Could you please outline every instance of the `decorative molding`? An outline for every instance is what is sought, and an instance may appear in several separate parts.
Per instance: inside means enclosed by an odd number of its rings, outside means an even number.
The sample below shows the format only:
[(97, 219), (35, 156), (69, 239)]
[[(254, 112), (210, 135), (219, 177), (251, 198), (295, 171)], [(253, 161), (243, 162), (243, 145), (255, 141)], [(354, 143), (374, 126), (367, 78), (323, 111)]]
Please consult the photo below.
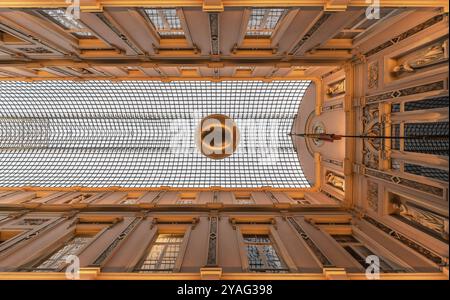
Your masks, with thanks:
[(289, 54), (292, 55), (294, 55), (302, 45), (304, 45), (307, 40), (316, 32), (319, 28), (331, 15), (331, 13), (324, 13), (315, 23), (302, 38), (293, 48), (290, 52)]
[(211, 51), (211, 55), (220, 55), (219, 40), (219, 14), (217, 13), (209, 13), (209, 21), (210, 33)]
[(20, 235), (18, 239), (14, 239), (11, 243), (5, 243), (0, 246), (4, 246), (5, 247), (0, 247), (0, 254), (10, 248), (19, 243), (32, 239), (36, 238), (39, 235), (53, 227), (57, 224), (67, 220), (65, 219), (67, 218), (55, 218), (54, 220), (41, 227), (40, 227), (36, 230), (32, 230), (21, 235)]
[(325, 174), (325, 180), (326, 184), (331, 186), (343, 192), (345, 192), (345, 181), (344, 177), (332, 171), (328, 170), (327, 170)]
[(368, 204), (369, 208), (376, 212), (378, 212), (378, 195), (379, 197), (378, 188), (378, 184), (370, 181), (367, 181), (367, 196)]
[(340, 103), (329, 105), (325, 105), (321, 108), (321, 112), (328, 112), (340, 109), (343, 109), (343, 102), (338, 102)]
[(387, 41), (372, 49), (365, 53), (363, 54), (367, 57), (371, 56), (396, 44), (403, 40), (404, 40), (430, 27), (435, 24), (436, 24), (444, 19), (444, 14), (443, 14), (432, 17), (431, 19), (430, 19), (420, 24), (419, 24), (403, 33), (398, 35), (395, 37)]
[(346, 82), (345, 78), (334, 83), (330, 84), (326, 90), (326, 94), (330, 97), (334, 97), (345, 93), (346, 91)]
[(219, 218), (216, 216), (212, 216), (209, 218), (210, 222), (209, 231), (208, 250), (206, 267), (213, 267), (218, 266), (217, 256), (218, 246), (218, 224)]
[(323, 253), (320, 249), (311, 239), (303, 229), (299, 223), (292, 217), (287, 217), (288, 221), (304, 241), (315, 256), (320, 262), (321, 263), (323, 267), (331, 267), (335, 266), (331, 262)]
[[(368, 136), (379, 136), (382, 134), (380, 126), (379, 117), (379, 108), (377, 104), (373, 104), (371, 105), (366, 105), (363, 109), (362, 119), (363, 131), (363, 135)], [(378, 169), (379, 161), (379, 153), (381, 144), (380, 139), (372, 138), (363, 139), (363, 164), (369, 168)]]
[(171, 220), (162, 220), (156, 217), (154, 218), (153, 219), (150, 228), (151, 229), (155, 226), (159, 224), (181, 224), (192, 225), (192, 229), (195, 229), (196, 226), (199, 222), (199, 218), (198, 217), (194, 217), (190, 220), (183, 221)]
[(408, 179), (403, 178), (386, 173), (376, 170), (369, 168), (365, 168), (364, 174), (371, 177), (380, 179), (396, 184), (400, 185), (433, 195), (435, 196), (442, 197), (444, 196), (444, 192), (442, 188), (437, 187), (426, 184)]
[(91, 267), (101, 267), (104, 262), (119, 245), (122, 241), (126, 239), (131, 232), (136, 228), (138, 223), (144, 218), (140, 217), (136, 218), (121, 232), (106, 249), (101, 252), (100, 254), (94, 261), (91, 265)]
[(448, 265), (448, 262), (445, 262), (443, 258), (435, 254), (421, 245), (418, 244), (404, 235), (393, 229), (379, 222), (373, 218), (365, 214), (362, 218), (366, 221), (400, 242), (405, 245), (409, 248), (425, 257), (435, 263), (441, 266)]
[(403, 199), (395, 193), (390, 200), (393, 208), (391, 215), (404, 223), (438, 239), (445, 243), (448, 243), (449, 235), (448, 217), (442, 215), (411, 202)]
[(229, 221), (235, 231), (237, 229), (237, 225), (253, 225), (258, 224), (258, 225), (262, 224), (267, 225), (273, 225), (275, 229), (276, 227), (276, 221), (274, 218), (270, 218), (265, 220), (256, 220), (252, 221), (246, 220), (240, 220), (236, 218), (229, 218)]
[(334, 165), (335, 165), (342, 168), (343, 166), (343, 162), (338, 160), (330, 159), (326, 158), (322, 158), (321, 161)]
[(366, 96), (366, 103), (370, 103), (384, 101), (401, 97), (435, 91), (444, 90), (445, 86), (443, 79), (442, 81), (438, 81), (411, 87), (400, 89), (375, 95), (370, 96)]
[(368, 66), (368, 87), (369, 89), (373, 89), (378, 87), (379, 75), (379, 64), (377, 60), (376, 62), (369, 63)]

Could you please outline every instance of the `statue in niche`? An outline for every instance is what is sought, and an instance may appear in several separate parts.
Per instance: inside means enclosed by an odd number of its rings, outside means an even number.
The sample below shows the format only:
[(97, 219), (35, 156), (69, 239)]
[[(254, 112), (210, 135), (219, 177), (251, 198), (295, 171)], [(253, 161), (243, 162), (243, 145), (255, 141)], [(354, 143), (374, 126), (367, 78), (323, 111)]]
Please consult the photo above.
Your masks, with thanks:
[(448, 59), (447, 48), (447, 42), (443, 42), (432, 46), (427, 49), (419, 55), (398, 64), (393, 68), (393, 72), (398, 75), (404, 72), (410, 73), (414, 72), (418, 69), (427, 67), (444, 61)]
[(325, 177), (326, 181), (326, 183), (342, 191), (345, 191), (345, 179), (337, 175), (332, 172), (328, 172)]
[(335, 83), (327, 88), (326, 93), (329, 96), (335, 96), (340, 94), (345, 93), (345, 79)]
[(427, 210), (423, 210), (417, 207), (408, 204), (403, 202), (397, 197), (392, 199), (393, 206), (395, 214), (413, 223), (428, 229), (440, 235), (443, 239), (448, 240), (449, 236), (449, 224), (447, 219)]

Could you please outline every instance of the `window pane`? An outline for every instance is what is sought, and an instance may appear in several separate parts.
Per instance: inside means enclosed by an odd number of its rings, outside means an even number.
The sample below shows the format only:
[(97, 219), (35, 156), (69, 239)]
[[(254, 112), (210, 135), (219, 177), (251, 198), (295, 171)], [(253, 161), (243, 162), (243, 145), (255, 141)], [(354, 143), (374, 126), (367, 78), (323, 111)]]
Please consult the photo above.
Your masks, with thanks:
[(87, 37), (91, 37), (92, 35), (82, 23), (69, 14), (66, 14), (66, 10), (60, 9), (43, 9), (41, 12), (53, 21), (58, 24), (62, 27), (67, 30), (73, 30), (75, 35), (80, 38)]
[(144, 10), (148, 17), (151, 21), (160, 36), (165, 37), (171, 37), (184, 36), (184, 32), (181, 25), (181, 22), (177, 14), (176, 9), (146, 9)]
[(447, 182), (449, 179), (449, 172), (441, 169), (434, 168), (417, 165), (413, 164), (405, 163), (404, 168), (405, 172), (417, 175), (426, 177), (443, 181)]
[(181, 248), (181, 244), (183, 240), (183, 235), (177, 234), (159, 234), (155, 242), (151, 248), (147, 256), (137, 271), (140, 272), (172, 272), (174, 267)]
[(268, 235), (254, 235), (244, 234), (243, 237), (246, 244), (247, 256), (250, 270), (256, 272), (283, 272), (287, 271), (283, 263), (277, 253)]
[(285, 9), (273, 9), (259, 8), (257, 9), (252, 9), (251, 15), (248, 24), (246, 35), (252, 37), (270, 37), (272, 33), (285, 11)]
[(71, 255), (78, 255), (79, 253), (84, 247), (93, 237), (80, 236), (76, 236), (63, 246), (55, 252), (48, 258), (44, 261), (39, 264), (35, 267), (34, 266), (35, 271), (57, 271), (66, 264), (66, 259)]
[(405, 139), (405, 151), (414, 152), (437, 155), (448, 156), (449, 146), (449, 141), (448, 137), (449, 131), (449, 122), (434, 122), (432, 123), (411, 123), (405, 124), (405, 136), (419, 136), (422, 138), (412, 139)]

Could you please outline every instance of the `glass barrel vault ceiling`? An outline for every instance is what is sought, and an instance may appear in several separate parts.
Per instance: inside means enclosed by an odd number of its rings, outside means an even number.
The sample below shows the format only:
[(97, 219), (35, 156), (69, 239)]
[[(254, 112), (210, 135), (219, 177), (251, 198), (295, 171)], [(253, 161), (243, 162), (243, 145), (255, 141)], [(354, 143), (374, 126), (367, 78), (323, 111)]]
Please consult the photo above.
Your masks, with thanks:
[[(194, 81), (161, 82), (157, 81), (125, 81), (121, 82), (101, 81), (76, 82), (72, 81), (43, 81), (30, 83), (24, 82), (0, 82), (0, 186), (78, 186), (101, 187), (112, 186), (135, 187), (208, 187), (212, 186), (233, 187), (255, 187), (268, 186), (284, 188), (310, 187), (288, 134), (305, 91), (311, 81), (224, 81), (220, 82)], [(213, 160), (203, 156), (196, 148), (194, 133), (201, 119), (208, 115), (218, 113), (227, 115), (235, 120), (240, 132), (240, 141), (237, 151), (231, 156), (222, 160)]]

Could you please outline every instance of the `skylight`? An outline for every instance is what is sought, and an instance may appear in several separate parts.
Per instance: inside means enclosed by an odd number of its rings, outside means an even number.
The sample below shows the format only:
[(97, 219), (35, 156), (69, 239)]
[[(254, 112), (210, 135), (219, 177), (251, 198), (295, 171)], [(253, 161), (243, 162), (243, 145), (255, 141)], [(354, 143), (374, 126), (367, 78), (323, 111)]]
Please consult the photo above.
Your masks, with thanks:
[[(288, 135), (302, 98), (311, 81), (224, 81), (220, 82), (194, 81), (159, 82), (155, 81), (126, 81), (122, 82), (98, 81), (77, 82), (69, 81), (46, 81), (29, 83), (12, 81), (1, 82), (0, 109), (0, 186), (79, 186), (102, 187), (106, 186), (147, 187), (171, 186), (176, 187), (257, 187), (268, 186), (290, 188), (309, 187), (291, 140)], [(210, 114), (225, 114), (235, 121), (240, 132), (239, 147), (233, 155), (221, 160), (212, 160), (202, 155), (195, 145), (194, 133), (201, 119)]]
[(144, 11), (154, 26), (158, 33), (162, 37), (173, 37), (184, 36), (184, 32), (181, 25), (181, 22), (176, 9), (145, 9)]
[(43, 15), (50, 19), (77, 37), (80, 38), (93, 37), (92, 33), (78, 20), (71, 15), (66, 13), (66, 10), (62, 9), (42, 9), (41, 11)]
[(274, 31), (279, 21), (285, 12), (285, 9), (275, 8), (254, 8), (251, 13), (247, 28), (246, 36), (253, 37), (270, 37)]

